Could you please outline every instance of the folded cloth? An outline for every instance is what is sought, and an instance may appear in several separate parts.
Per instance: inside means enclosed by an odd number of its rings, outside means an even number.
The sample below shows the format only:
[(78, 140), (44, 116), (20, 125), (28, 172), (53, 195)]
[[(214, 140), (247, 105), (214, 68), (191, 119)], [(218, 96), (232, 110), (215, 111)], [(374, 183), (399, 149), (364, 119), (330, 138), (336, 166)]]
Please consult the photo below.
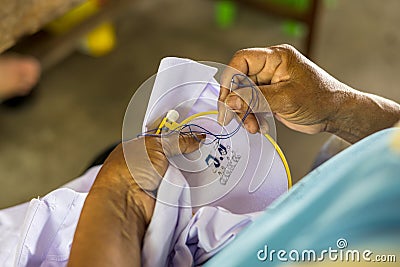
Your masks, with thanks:
[[(97, 166), (90, 169), (82, 176), (41, 198), (36, 198), (26, 203), (0, 211), (0, 266), (67, 266), (74, 234), (85, 199), (101, 166)], [(211, 257), (235, 237), (237, 233), (252, 221), (256, 217), (257, 213), (246, 215), (235, 215), (220, 207), (203, 207), (193, 216), (191, 208), (178, 208), (187, 205), (190, 200), (190, 194), (187, 183), (179, 170), (170, 165), (165, 176), (169, 182), (183, 186), (173, 192), (163, 182), (158, 190), (159, 194), (169, 194), (175, 198), (170, 200), (177, 204), (174, 206), (158, 202), (154, 212), (155, 216), (151, 222), (146, 235), (143, 250), (143, 266), (195, 266), (203, 263)]]
[[(189, 185), (193, 187), (188, 178), (173, 163), (169, 166), (158, 191), (159, 199), (156, 204), (152, 219), (144, 239), (142, 255), (143, 266), (196, 266), (202, 264), (228, 244), (245, 227), (250, 224), (263, 208), (288, 189), (286, 175), (282, 162), (275, 154), (274, 145), (264, 140), (264, 145), (252, 147), (271, 160), (271, 164), (258, 164), (259, 160), (252, 158), (255, 153), (249, 153), (248, 157), (250, 164), (243, 166), (245, 179), (240, 180), (230, 192), (208, 206), (192, 208), (194, 194)], [(41, 198), (34, 199), (29, 203), (0, 211), (0, 266), (66, 266), (68, 260), (74, 234), (85, 199), (100, 168), (98, 166), (91, 169), (81, 177)], [(160, 70), (165, 70), (177, 65), (179, 76), (173, 77), (169, 71), (156, 76), (155, 87), (162, 90), (153, 90), (142, 129), (146, 130), (146, 122), (154, 120), (169, 109), (175, 108), (177, 102), (191, 99), (191, 105), (182, 105), (179, 113), (185, 117), (204, 110), (215, 110), (218, 91), (212, 84), (217, 84), (213, 77), (217, 69), (185, 59), (169, 58), (161, 62)], [(254, 191), (248, 192), (250, 176), (259, 174), (263, 173), (268, 182), (261, 185)], [(183, 82), (186, 86), (185, 90), (172, 94), (165, 94), (171, 88), (179, 87)], [(251, 138), (258, 138), (255, 134), (246, 140), (254, 146)], [(162, 106), (157, 104), (159, 96), (163, 98)], [(207, 190), (204, 194), (198, 194), (197, 197), (212, 194)], [(247, 147), (247, 143), (243, 142), (242, 147)], [(227, 155), (223, 162), (229, 161)], [(136, 163), (127, 161), (128, 165)], [(248, 167), (252, 165), (254, 169)]]
[[(221, 249), (233, 239), (239, 231), (252, 222), (259, 213), (244, 214), (236, 215), (223, 208), (219, 207), (202, 207), (193, 215), (191, 207), (185, 207), (191, 200), (189, 186), (187, 182), (180, 171), (171, 165), (165, 174), (164, 179), (159, 188), (158, 194), (167, 194), (170, 196), (168, 204), (157, 201), (151, 222), (146, 233), (143, 246), (142, 257), (142, 266), (156, 267), (161, 266), (196, 266), (201, 265)], [(176, 190), (171, 192), (171, 187), (166, 186), (170, 183), (181, 186), (172, 187)]]
[[(234, 157), (235, 153), (243, 158), (231, 172), (227, 185), (216, 183), (215, 173), (209, 168), (199, 172), (182, 171), (177, 168), (179, 161), (175, 159), (171, 159), (175, 164), (170, 164), (158, 190), (157, 199), (152, 219), (144, 239), (142, 254), (142, 265), (146, 267), (181, 266), (196, 266), (201, 265), (236, 237), (240, 231), (252, 222), (255, 217), (269, 204), (287, 190), (288, 184), (284, 167), (272, 144), (262, 135), (249, 135), (244, 129), (240, 128), (243, 137), (236, 133), (234, 137), (229, 138), (232, 155), (219, 158), (223, 166), (229, 169), (228, 156)], [(177, 110), (185, 118), (194, 114), (217, 109), (217, 102), (219, 91), (219, 85), (213, 76), (218, 72), (216, 68), (201, 64), (187, 59), (171, 58), (166, 58), (161, 61), (155, 82), (152, 91), (143, 125), (143, 132), (148, 131), (147, 125), (154, 125), (153, 121), (159, 119), (160, 114), (166, 114), (169, 109)], [(203, 156), (215, 154), (216, 147), (203, 145), (200, 150), (205, 149), (199, 154)], [(255, 190), (250, 191), (250, 187), (253, 177), (264, 178), (266, 182), (261, 181)], [(184, 158), (183, 169), (193, 163)], [(221, 126), (217, 124), (218, 128), (213, 131), (220, 134)], [(210, 130), (211, 125), (201, 125)], [(127, 158), (128, 164), (135, 164)], [(228, 191), (226, 186), (232, 186)], [(207, 149), (214, 150), (208, 153)]]
[(67, 184), (62, 188), (53, 191), (44, 197), (31, 200), (30, 202), (6, 209), (0, 211), (0, 266), (65, 266), (67, 265), (74, 234), (84, 202), (94, 180), (101, 166), (96, 166), (87, 171), (84, 175)]
[[(399, 145), (400, 129), (388, 129), (366, 138), (333, 158), (308, 175), (287, 194), (283, 196), (266, 210), (263, 214), (235, 215), (221, 208), (215, 207), (203, 207), (192, 217), (190, 208), (184, 209), (157, 202), (152, 220), (147, 231), (143, 249), (143, 266), (193, 266), (200, 265), (214, 255), (205, 265), (212, 266), (275, 266), (281, 262), (275, 260), (267, 262), (258, 260), (257, 253), (267, 245), (271, 249), (298, 249), (314, 249), (318, 252), (330, 246), (336, 249), (336, 241), (341, 238), (347, 239), (351, 249), (356, 248), (366, 249), (385, 248), (398, 250), (400, 246), (399, 229), (400, 217), (398, 211), (400, 181), (398, 172), (400, 160)], [(74, 233), (86, 194), (98, 172), (100, 167), (94, 167), (66, 188), (59, 189), (42, 198), (20, 205), (0, 211), (0, 266), (66, 266)], [(183, 186), (175, 192), (168, 191), (175, 199), (174, 203), (185, 205), (190, 196), (188, 189), (180, 171), (171, 167), (167, 170), (166, 179)], [(165, 193), (165, 183), (161, 183), (159, 194)], [(246, 226), (243, 232), (235, 235)]]

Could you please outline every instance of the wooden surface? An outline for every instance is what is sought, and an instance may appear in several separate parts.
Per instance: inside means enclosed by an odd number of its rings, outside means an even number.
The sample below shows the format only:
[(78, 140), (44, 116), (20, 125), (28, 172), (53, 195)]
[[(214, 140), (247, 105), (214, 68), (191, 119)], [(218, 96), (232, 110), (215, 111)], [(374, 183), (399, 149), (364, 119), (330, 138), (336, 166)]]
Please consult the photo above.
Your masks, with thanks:
[(32, 34), (39, 30), (44, 25), (55, 18), (63, 14), (79, 3), (83, 2), (83, 0), (0, 0), (0, 53), (10, 47), (22, 36)]

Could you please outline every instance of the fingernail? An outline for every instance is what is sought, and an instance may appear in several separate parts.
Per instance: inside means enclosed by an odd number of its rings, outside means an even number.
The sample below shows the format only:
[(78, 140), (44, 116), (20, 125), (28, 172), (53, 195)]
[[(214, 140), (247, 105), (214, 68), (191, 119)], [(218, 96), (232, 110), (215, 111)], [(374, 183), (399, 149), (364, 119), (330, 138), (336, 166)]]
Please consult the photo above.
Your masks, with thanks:
[(247, 131), (252, 134), (256, 133), (257, 131), (255, 127), (249, 123), (245, 123), (245, 124), (244, 126)]
[(242, 102), (240, 98), (236, 97), (230, 97), (226, 100), (225, 104), (231, 108), (229, 109), (236, 110), (240, 110), (242, 106)]
[(240, 110), (241, 110), (242, 106), (242, 102), (240, 98), (237, 98), (235, 102), (235, 109)]

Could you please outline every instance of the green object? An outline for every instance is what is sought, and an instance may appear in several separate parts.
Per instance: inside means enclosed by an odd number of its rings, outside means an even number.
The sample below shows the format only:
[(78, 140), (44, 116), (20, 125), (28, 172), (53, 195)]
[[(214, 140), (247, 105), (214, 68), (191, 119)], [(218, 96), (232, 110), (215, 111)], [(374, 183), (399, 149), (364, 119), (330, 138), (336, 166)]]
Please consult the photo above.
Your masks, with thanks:
[[(295, 11), (303, 13), (308, 11), (310, 7), (310, 0), (265, 0), (263, 1), (268, 1), (275, 5), (280, 5), (288, 7)], [(303, 37), (306, 31), (306, 28), (304, 24), (300, 22), (293, 20), (287, 20), (283, 22), (282, 28), (284, 33), (291, 36), (298, 37)]]
[(295, 10), (300, 12), (304, 12), (308, 10), (310, 5), (310, 1), (308, 0), (266, 0), (274, 4), (279, 5), (283, 5), (291, 8)]
[(306, 28), (304, 24), (303, 23), (292, 20), (288, 20), (284, 22), (282, 28), (283, 26), (283, 32), (291, 36), (298, 37), (303, 37), (306, 31)]
[(233, 1), (225, 0), (220, 0), (222, 1), (217, 1), (215, 5), (216, 19), (217, 25), (222, 28), (226, 28), (232, 25), (235, 19), (236, 11), (236, 6), (234, 2)]

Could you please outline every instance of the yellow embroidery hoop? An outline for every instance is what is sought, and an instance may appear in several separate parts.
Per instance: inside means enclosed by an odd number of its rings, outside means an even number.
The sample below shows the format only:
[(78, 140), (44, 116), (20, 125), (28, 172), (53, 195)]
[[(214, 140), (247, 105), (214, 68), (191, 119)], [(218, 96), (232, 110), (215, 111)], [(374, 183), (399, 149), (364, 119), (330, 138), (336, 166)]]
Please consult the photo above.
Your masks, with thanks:
[[(157, 131), (157, 134), (161, 133), (161, 129), (164, 127), (168, 128), (170, 130), (174, 130), (182, 126), (199, 117), (205, 116), (208, 115), (214, 115), (218, 114), (218, 110), (213, 110), (211, 111), (199, 112), (188, 117), (181, 122), (179, 123), (173, 122), (169, 122), (165, 117), (162, 121)], [(267, 139), (274, 147), (282, 161), (283, 164), (286, 172), (288, 185), (289, 190), (292, 186), (292, 181), (289, 166), (285, 157), (281, 149), (275, 141), (270, 135), (266, 134), (263, 135), (267, 138)]]

